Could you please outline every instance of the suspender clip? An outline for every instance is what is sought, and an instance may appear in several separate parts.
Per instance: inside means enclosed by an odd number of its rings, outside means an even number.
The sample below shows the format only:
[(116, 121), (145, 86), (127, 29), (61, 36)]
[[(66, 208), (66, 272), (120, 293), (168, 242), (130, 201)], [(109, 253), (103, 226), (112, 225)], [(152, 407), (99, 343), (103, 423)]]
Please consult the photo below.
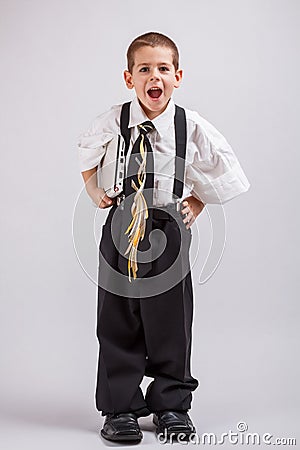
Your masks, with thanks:
[(125, 194), (120, 194), (117, 198), (117, 204), (118, 208), (120, 205), (121, 209), (124, 209), (124, 205), (122, 204), (125, 197)]
[(181, 200), (180, 199), (176, 199), (176, 211), (179, 212), (180, 212), (181, 208)]

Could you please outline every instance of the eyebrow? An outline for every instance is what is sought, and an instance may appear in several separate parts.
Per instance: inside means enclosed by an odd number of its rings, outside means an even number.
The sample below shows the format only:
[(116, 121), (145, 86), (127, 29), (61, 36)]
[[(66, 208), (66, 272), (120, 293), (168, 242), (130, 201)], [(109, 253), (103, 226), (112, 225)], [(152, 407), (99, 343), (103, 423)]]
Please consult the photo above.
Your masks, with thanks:
[[(138, 64), (137, 67), (143, 66), (147, 66), (152, 64), (150, 63), (140, 63), (142, 64)], [(164, 62), (160, 62), (162, 63), (158, 63), (158, 65), (162, 65), (171, 66), (172, 64)]]

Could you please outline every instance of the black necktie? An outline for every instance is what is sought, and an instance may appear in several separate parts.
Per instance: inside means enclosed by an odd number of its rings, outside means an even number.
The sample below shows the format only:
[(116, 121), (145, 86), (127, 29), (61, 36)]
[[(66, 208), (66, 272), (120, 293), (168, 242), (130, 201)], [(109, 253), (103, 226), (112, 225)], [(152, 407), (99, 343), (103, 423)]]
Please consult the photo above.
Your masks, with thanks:
[(152, 227), (153, 188), (154, 180), (154, 164), (152, 148), (149, 140), (146, 134), (153, 130), (154, 126), (150, 120), (138, 125), (139, 135), (133, 146), (128, 165), (126, 177), (124, 184), (124, 191), (125, 197), (131, 196), (125, 203), (124, 219), (126, 223), (125, 234), (127, 238), (127, 247), (124, 253), (127, 257), (127, 271), (130, 282), (132, 274), (134, 279), (138, 276), (141, 277), (147, 273), (151, 268), (151, 262), (138, 263), (137, 258), (137, 251), (144, 251), (148, 250), (150, 246), (148, 237)]

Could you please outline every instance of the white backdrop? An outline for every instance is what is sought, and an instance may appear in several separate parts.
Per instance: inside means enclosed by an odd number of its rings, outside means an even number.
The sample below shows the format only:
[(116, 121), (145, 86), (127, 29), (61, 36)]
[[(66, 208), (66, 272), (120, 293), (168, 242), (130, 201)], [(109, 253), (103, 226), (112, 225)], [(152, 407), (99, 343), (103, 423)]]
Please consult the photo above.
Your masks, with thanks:
[[(236, 431), (238, 421), (247, 421), (249, 432), (270, 433), (277, 437), (297, 437), (299, 412), (299, 307), (297, 299), (299, 256), (298, 170), (299, 164), (299, 2), (291, 0), (205, 0), (169, 1), (143, 4), (138, 0), (75, 1), (0, 0), (1, 86), (1, 236), (2, 240), (0, 326), (1, 373), (0, 400), (1, 428), (0, 444), (5, 450), (64, 449), (98, 448), (107, 445), (96, 434), (103, 420), (93, 406), (98, 346), (95, 333), (96, 313), (96, 287), (80, 266), (73, 246), (72, 223), (75, 205), (83, 186), (77, 158), (76, 139), (94, 117), (115, 104), (132, 98), (122, 79), (127, 47), (134, 37), (148, 31), (159, 31), (170, 36), (179, 47), (185, 80), (173, 98), (178, 104), (197, 111), (219, 129), (232, 145), (251, 184), (250, 191), (225, 205), (227, 243), (221, 265), (207, 283), (198, 285), (199, 261), (193, 268), (195, 298), (192, 373), (201, 383), (195, 394), (191, 414), (199, 433)], [(87, 258), (96, 270), (98, 248), (89, 246), (91, 218), (95, 210), (84, 193), (81, 240), (87, 239)], [(144, 444), (157, 446), (149, 418), (144, 420)], [(196, 221), (205, 245), (207, 218), (200, 216)], [(193, 228), (193, 249), (199, 243)], [(107, 212), (101, 211), (100, 222), (104, 221)]]

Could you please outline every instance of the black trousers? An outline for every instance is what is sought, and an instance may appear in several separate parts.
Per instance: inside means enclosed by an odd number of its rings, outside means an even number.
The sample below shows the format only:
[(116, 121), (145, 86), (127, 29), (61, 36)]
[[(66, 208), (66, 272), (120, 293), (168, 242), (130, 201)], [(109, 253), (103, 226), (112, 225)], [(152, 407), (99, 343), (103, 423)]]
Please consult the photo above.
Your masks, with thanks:
[[(191, 231), (186, 229), (180, 213), (175, 213), (175, 217), (153, 218), (153, 229), (160, 229), (167, 239), (164, 251), (153, 263), (151, 272), (147, 274), (146, 279), (165, 272), (176, 261), (189, 266), (186, 271), (178, 271), (178, 280), (166, 291), (144, 298), (130, 298), (130, 289), (125, 296), (117, 294), (102, 286), (105, 261), (118, 272), (117, 262), (119, 255), (111, 237), (111, 222), (117, 207), (113, 206), (110, 211), (102, 231), (99, 252), (97, 323), (97, 335), (99, 343), (99, 351), (97, 381), (95, 397), (97, 409), (104, 415), (109, 413), (134, 412), (139, 416), (146, 416), (152, 412), (166, 410), (177, 410), (186, 411), (191, 408), (192, 392), (198, 387), (198, 381), (192, 377), (190, 367), (193, 309), (193, 295), (191, 275), (189, 264), (189, 249), (191, 241)], [(153, 378), (144, 397), (140, 385), (144, 375)], [(152, 285), (157, 281), (155, 277)], [(138, 281), (134, 280), (132, 285)]]

